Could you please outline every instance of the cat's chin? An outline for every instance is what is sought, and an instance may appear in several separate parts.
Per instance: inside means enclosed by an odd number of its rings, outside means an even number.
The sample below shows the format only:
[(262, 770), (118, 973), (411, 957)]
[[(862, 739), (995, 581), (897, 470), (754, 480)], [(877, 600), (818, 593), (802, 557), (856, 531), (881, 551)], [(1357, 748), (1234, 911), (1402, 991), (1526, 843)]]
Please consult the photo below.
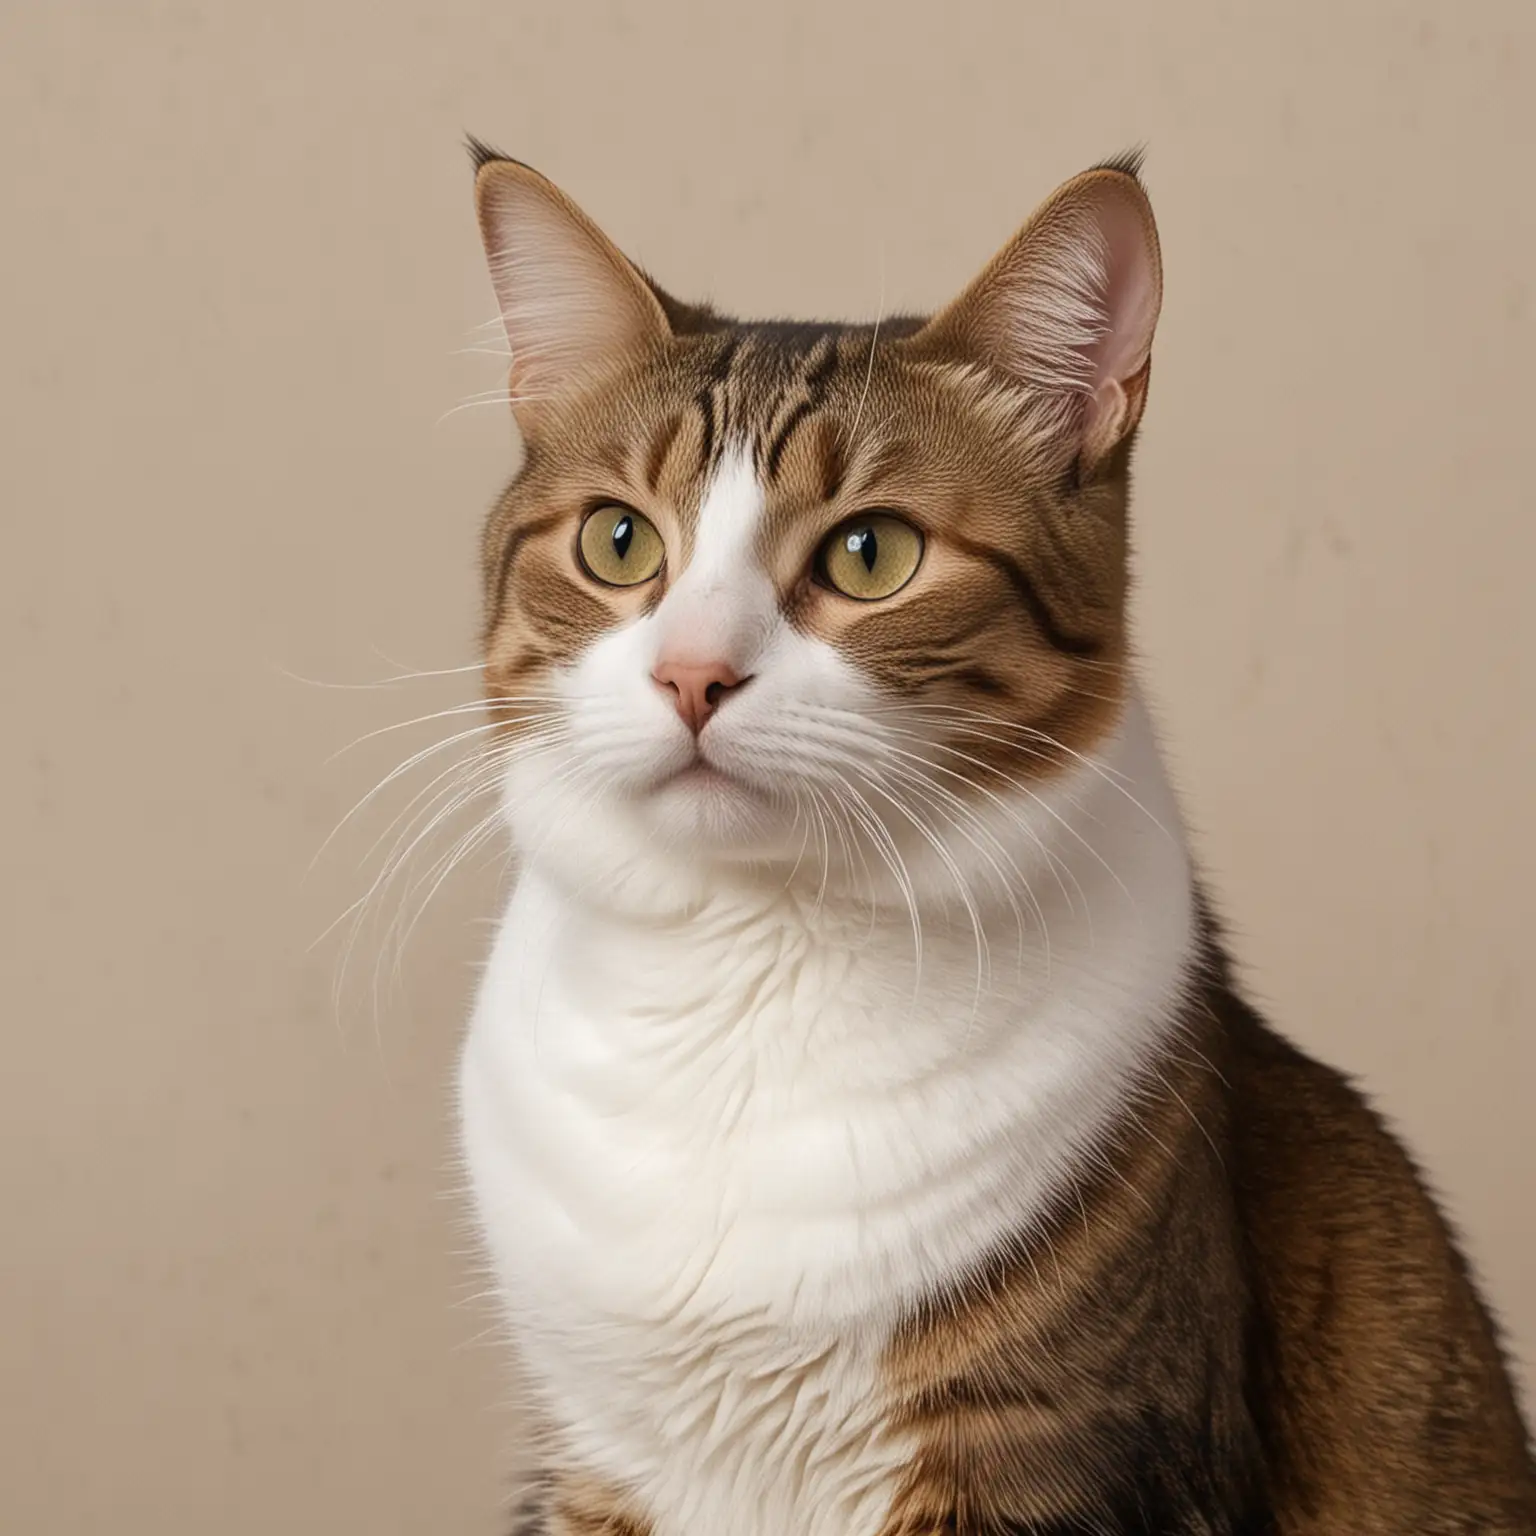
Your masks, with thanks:
[(698, 795), (730, 795), (738, 793), (756, 796), (755, 791), (734, 776), (699, 757), (689, 765), (665, 778), (657, 787), (656, 793), (673, 790)]
[(791, 820), (769, 796), (742, 779), (700, 759), (661, 781), (644, 796), (642, 811), (645, 821), (680, 850), (694, 849), (703, 854), (752, 858), (770, 857), (789, 845), (792, 829)]

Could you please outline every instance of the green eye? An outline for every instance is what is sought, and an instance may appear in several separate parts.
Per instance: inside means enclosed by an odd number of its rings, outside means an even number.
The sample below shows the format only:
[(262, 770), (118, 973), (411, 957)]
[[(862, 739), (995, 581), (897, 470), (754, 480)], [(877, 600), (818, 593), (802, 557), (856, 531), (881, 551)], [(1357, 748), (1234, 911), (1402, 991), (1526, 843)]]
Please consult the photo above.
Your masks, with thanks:
[(665, 552), (661, 536), (649, 520), (631, 508), (615, 504), (601, 506), (587, 516), (579, 534), (579, 550), (582, 563), (590, 575), (604, 584), (621, 587), (634, 586), (652, 579), (660, 570)]
[(904, 587), (918, 569), (923, 553), (923, 537), (911, 524), (892, 514), (874, 511), (859, 514), (840, 525), (822, 546), (817, 563), (827, 584), (850, 598), (871, 601), (887, 597)]

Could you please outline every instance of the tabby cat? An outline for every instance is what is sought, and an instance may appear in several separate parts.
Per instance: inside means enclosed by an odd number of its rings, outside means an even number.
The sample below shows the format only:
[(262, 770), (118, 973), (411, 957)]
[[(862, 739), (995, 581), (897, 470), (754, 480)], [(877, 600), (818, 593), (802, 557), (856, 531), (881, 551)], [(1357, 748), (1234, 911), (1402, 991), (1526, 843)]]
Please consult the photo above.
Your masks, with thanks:
[(524, 1536), (1261, 1536), (1536, 1532), (1536, 1474), (1497, 1335), (1458, 1249), (1409, 1158), (1350, 1083), (1276, 1035), (1236, 993), (1139, 697), (1126, 635), (1128, 458), (1146, 397), (1162, 273), (1153, 213), (1133, 162), (1092, 169), (1057, 190), (958, 298), (931, 318), (864, 324), (738, 322), (665, 294), (539, 173), (475, 144), (477, 211), (511, 354), (510, 391), (525, 458), (484, 529), (484, 675), (518, 880), (495, 939), (461, 1062), (462, 1139), (473, 1197), (536, 1420), (537, 1469), (518, 1518)]

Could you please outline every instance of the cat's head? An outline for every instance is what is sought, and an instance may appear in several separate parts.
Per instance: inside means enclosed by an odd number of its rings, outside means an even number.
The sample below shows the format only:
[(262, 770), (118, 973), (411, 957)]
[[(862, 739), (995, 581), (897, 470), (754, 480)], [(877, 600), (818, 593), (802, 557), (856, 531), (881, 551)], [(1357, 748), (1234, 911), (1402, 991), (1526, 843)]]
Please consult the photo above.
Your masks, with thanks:
[(511, 354), (510, 393), (526, 457), (485, 528), (485, 685), (503, 727), (509, 813), (522, 851), (577, 836), (584, 844), (693, 860), (801, 861), (811, 840), (824, 864), (859, 843), (961, 851), (992, 803), (1023, 803), (1113, 730), (1125, 694), (1126, 482), (1129, 447), (1145, 401), (1162, 282), (1155, 223), (1132, 165), (1089, 170), (1056, 191), (960, 296), (930, 319), (861, 324), (739, 323), (675, 301), (648, 279), (551, 182), (520, 163), (478, 151), (475, 201)]

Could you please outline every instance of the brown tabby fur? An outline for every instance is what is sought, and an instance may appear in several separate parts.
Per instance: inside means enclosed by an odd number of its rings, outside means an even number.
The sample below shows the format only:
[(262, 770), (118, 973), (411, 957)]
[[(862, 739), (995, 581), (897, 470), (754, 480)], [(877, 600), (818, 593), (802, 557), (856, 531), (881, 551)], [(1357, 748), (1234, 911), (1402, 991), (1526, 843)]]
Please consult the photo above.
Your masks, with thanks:
[(1191, 998), (1183, 1038), (1154, 1070), (1118, 1143), (1060, 1211), (1051, 1233), (1031, 1236), (914, 1319), (891, 1354), (890, 1372), (901, 1415), (926, 1448), (886, 1536), (931, 1536), (954, 1531), (1033, 1533), (1137, 1532), (1304, 1536), (1443, 1536), (1536, 1531), (1536, 1475), (1495, 1332), (1464, 1263), (1409, 1157), (1347, 1080), (1282, 1041), (1234, 992), (1214, 932), (1207, 928), (1206, 970)]
[[(1536, 1470), (1495, 1331), (1453, 1238), (1405, 1151), (1346, 1080), (1281, 1040), (1235, 993), (1215, 928), (1207, 919), (1177, 1039), (1139, 1084), (1120, 1129), (1041, 1230), (1027, 1232), (909, 1318), (888, 1351), (889, 1416), (920, 1447), (884, 1536), (1529, 1536), (1536, 1532)], [(735, 323), (647, 287), (635, 306), (656, 310), (648, 339), (525, 417), (526, 465), (491, 516), (485, 532), (486, 682), (493, 699), (518, 695), (614, 623), (662, 598), (668, 574), (640, 589), (600, 589), (580, 575), (572, 533), (585, 508), (616, 500), (643, 510), (686, 564), (703, 489), (727, 438), (748, 444), (769, 494), (762, 551), (791, 622), (840, 646), (895, 696), (1006, 718), (1087, 751), (1111, 722), (1124, 689), (1127, 469), (1147, 371), (1128, 383), (1131, 411), (1124, 437), (1091, 461), (1059, 434), (1020, 432), (1021, 403), (984, 364), (963, 303), (933, 327), (911, 319), (868, 326)], [(834, 602), (805, 576), (810, 554), (841, 518), (872, 505), (899, 509), (929, 535), (922, 591), (867, 605)], [(652, 1536), (643, 1511), (587, 1476), (554, 1473), (531, 1494), (516, 1527), (521, 1536)], [(1002, 734), (955, 727), (977, 780), (1050, 776), (1062, 758)], [(479, 181), (535, 174), (477, 147)], [(1125, 163), (1090, 175), (1134, 177)]]

